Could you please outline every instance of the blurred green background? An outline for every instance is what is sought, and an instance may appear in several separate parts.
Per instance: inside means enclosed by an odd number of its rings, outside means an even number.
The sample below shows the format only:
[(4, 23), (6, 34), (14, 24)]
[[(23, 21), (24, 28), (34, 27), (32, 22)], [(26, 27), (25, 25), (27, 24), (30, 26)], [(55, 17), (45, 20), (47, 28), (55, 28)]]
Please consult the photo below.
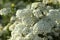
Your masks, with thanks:
[(18, 9), (19, 7), (19, 5), (20, 1), (22, 1), (28, 4), (29, 3), (36, 1), (35, 0), (0, 0), (0, 9), (4, 8), (5, 7), (14, 7)]

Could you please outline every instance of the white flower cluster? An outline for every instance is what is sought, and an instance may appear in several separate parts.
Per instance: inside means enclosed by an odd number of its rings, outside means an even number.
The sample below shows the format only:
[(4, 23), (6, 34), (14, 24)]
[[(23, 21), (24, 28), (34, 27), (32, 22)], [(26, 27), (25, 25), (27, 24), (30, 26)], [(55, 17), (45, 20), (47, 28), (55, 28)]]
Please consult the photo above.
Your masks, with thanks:
[[(31, 9), (25, 8), (27, 9), (24, 9), (20, 10), (22, 9), (17, 10), (16, 15), (17, 20), (9, 27), (9, 29), (11, 32), (11, 38), (7, 40), (47, 40), (47, 38), (44, 37), (49, 33), (52, 32), (52, 28), (56, 27), (54, 26), (58, 24), (54, 21), (59, 21), (60, 19), (60, 15), (59, 17), (60, 13), (59, 10), (53, 9), (53, 10), (50, 8), (48, 8), (48, 12), (49, 11), (47, 14), (47, 9), (43, 8), (45, 6), (37, 5), (40, 4), (39, 2), (37, 3), (32, 3)], [(51, 38), (53, 37), (49, 36), (48, 38), (50, 37)], [(11, 21), (13, 19), (12, 17)], [(39, 9), (40, 8), (42, 9)], [(46, 10), (43, 10), (44, 9)], [(44, 11), (41, 11), (42, 10)], [(43, 12), (43, 13), (42, 14), (42, 12)], [(46, 13), (46, 14), (45, 15), (45, 13)]]
[(32, 3), (31, 8), (31, 9), (35, 9), (38, 8), (42, 9), (46, 6), (42, 3), (40, 2), (34, 2), (36, 3)]
[(42, 17), (43, 15), (40, 9), (35, 9), (37, 10), (33, 10), (34, 17), (35, 16), (38, 18)]
[(21, 19), (23, 24), (25, 24), (27, 26), (31, 26), (35, 23), (36, 19), (33, 15), (32, 10), (28, 9), (24, 9), (22, 10), (18, 10), (16, 14), (16, 17), (18, 17), (18, 19)]
[(11, 12), (10, 8), (4, 8), (0, 10), (0, 15), (8, 15), (10, 12), (11, 14)]
[(55, 4), (59, 3), (60, 5), (60, 0), (43, 0), (43, 3), (46, 4), (51, 3)]
[(34, 35), (35, 33), (38, 34), (46, 34), (50, 32), (51, 32), (52, 26), (53, 28), (55, 24), (56, 25), (53, 20), (52, 20), (47, 17), (48, 18), (44, 18), (39, 21), (34, 25), (33, 31)]
[(60, 23), (60, 11), (57, 9), (52, 9), (48, 11), (50, 12), (46, 15), (55, 21), (59, 23)]

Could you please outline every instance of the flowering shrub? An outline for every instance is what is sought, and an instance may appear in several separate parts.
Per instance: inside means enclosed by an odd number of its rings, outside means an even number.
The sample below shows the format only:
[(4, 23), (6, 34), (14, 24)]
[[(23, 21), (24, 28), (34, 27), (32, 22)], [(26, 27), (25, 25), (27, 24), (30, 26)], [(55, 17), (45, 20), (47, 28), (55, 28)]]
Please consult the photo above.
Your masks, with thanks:
[[(23, 1), (19, 1), (22, 3), (20, 5), (24, 4), (23, 5), (24, 7), (18, 5), (12, 4), (13, 7), (11, 8), (7, 7), (9, 8), (4, 8), (0, 10), (0, 16), (2, 17), (1, 22), (1, 24), (0, 29), (1, 27), (0, 36), (1, 38), (0, 39), (3, 40), (60, 40), (60, 8), (59, 10), (60, 6), (59, 8), (57, 3), (58, 1), (59, 0), (55, 1), (50, 0), (51, 1), (46, 0), (40, 1), (42, 0), (37, 0), (37, 2), (30, 3), (26, 5), (25, 5)], [(57, 6), (55, 7), (51, 5), (53, 5)], [(54, 3), (55, 2), (55, 5)], [(18, 9), (19, 8), (21, 9)]]

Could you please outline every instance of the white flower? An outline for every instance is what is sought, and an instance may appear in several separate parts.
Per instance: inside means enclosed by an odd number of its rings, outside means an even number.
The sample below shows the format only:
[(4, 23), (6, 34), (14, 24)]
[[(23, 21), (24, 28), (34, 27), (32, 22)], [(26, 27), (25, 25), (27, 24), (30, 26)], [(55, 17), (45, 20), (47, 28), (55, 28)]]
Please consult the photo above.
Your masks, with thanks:
[(56, 22), (60, 23), (60, 13), (58, 9), (52, 9), (48, 11), (50, 12), (46, 15), (55, 21), (58, 21)]
[(30, 28), (25, 26), (26, 25), (21, 24), (17, 24), (13, 31), (11, 32), (11, 36), (13, 36), (9, 39), (11, 40), (15, 40), (13, 39), (18, 40), (24, 40), (31, 39), (33, 36), (31, 32), (31, 29)]
[(12, 31), (13, 31), (15, 27), (18, 23), (16, 21), (11, 25), (9, 26), (9, 30)]
[(18, 23), (20, 24), (17, 24), (12, 32), (12, 35), (19, 33), (22, 33), (22, 28), (23, 30), (26, 26), (22, 24)]
[(41, 10), (39, 9), (35, 9), (37, 10), (33, 10), (34, 17), (35, 15), (37, 18), (41, 18), (43, 16)]
[(47, 18), (43, 18), (45, 19), (42, 19), (35, 24), (33, 29), (33, 33), (36, 34), (45, 34), (51, 32), (52, 26), (53, 28), (55, 24), (51, 19)]
[(38, 3), (36, 2), (34, 3), (32, 3), (31, 8), (32, 9), (34, 9), (38, 7), (39, 1)]
[(21, 19), (26, 17), (30, 17), (33, 16), (32, 11), (33, 10), (28, 9), (25, 9), (21, 10), (17, 10), (16, 14), (16, 18), (17, 17)]
[(22, 15), (20, 14), (22, 10), (17, 10), (16, 15), (17, 18), (21, 17), (18, 15)]
[(0, 10), (0, 15), (7, 15), (11, 12), (10, 8), (4, 8)]
[[(48, 33), (52, 32), (52, 28), (54, 28), (55, 27), (55, 25), (58, 25), (56, 24), (55, 19), (56, 21), (60, 20), (59, 18), (60, 18), (59, 14), (60, 15), (60, 13), (59, 10), (53, 9), (49, 5), (47, 8), (43, 3), (39, 2), (32, 3), (32, 5), (28, 5), (29, 8), (25, 8), (25, 9), (19, 9), (19, 10), (17, 10), (17, 12), (16, 12), (16, 19), (14, 19), (15, 17), (11, 17), (11, 19), (10, 19), (11, 21), (15, 20), (16, 21), (16, 23), (15, 22), (9, 27), (9, 30), (11, 31), (11, 37), (10, 40), (47, 40), (48, 39), (47, 36), (46, 36)], [(40, 34), (44, 36), (43, 38), (40, 36)], [(40, 20), (39, 18), (41, 18)], [(30, 6), (31, 6), (31, 7)], [(17, 20), (16, 20), (17, 19)]]
[(36, 3), (32, 3), (31, 8), (31, 9), (35, 9), (38, 8), (43, 9), (43, 8), (45, 5), (43, 3), (39, 2), (34, 2)]
[(11, 22), (14, 22), (16, 19), (15, 15), (14, 17), (13, 15), (10, 19)]
[(27, 35), (26, 36), (24, 39), (27, 40), (33, 40), (35, 35), (32, 33), (30, 33)]
[(50, 3), (57, 4), (57, 2), (60, 2), (57, 0), (43, 0), (43, 3), (46, 4)]
[(27, 17), (23, 19), (22, 18), (22, 23), (27, 26), (33, 26), (33, 25), (36, 21), (37, 19), (34, 17)]
[(29, 27), (25, 27), (22, 31), (22, 33), (25, 37), (28, 33), (29, 35), (30, 30)]

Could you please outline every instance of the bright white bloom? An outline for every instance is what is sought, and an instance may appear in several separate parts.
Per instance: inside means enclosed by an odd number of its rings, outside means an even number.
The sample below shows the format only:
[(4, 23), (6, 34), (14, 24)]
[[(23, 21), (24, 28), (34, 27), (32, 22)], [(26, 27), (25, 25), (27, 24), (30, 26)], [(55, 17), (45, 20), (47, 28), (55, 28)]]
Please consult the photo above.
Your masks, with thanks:
[(33, 33), (28, 33), (30, 34), (26, 35), (27, 36), (23, 39), (28, 40), (33, 40), (34, 38), (34, 37)]
[(35, 9), (38, 8), (43, 9), (43, 8), (45, 5), (43, 3), (39, 2), (34, 2), (36, 3), (32, 3), (31, 8), (31, 9)]
[(36, 3), (32, 3), (31, 8), (32, 9), (34, 9), (38, 7), (39, 3), (40, 2)]
[(14, 40), (24, 40), (24, 37), (19, 37), (19, 36)]
[(46, 4), (50, 3), (57, 4), (57, 2), (60, 2), (57, 0), (43, 0), (43, 3)]
[(16, 19), (15, 15), (14, 17), (13, 15), (10, 19), (11, 22), (14, 22)]
[(37, 18), (41, 18), (43, 15), (40, 9), (35, 9), (37, 10), (33, 10), (34, 17), (35, 15)]
[(32, 10), (30, 9), (24, 9), (22, 10), (18, 10), (16, 14), (16, 17), (22, 20), (22, 23), (27, 26), (31, 26), (35, 23), (36, 19), (33, 15)]
[(60, 23), (60, 14), (59, 10), (55, 9), (53, 9), (49, 10), (49, 13), (47, 15), (47, 16), (56, 21)]
[(30, 31), (29, 27), (25, 27), (22, 31), (22, 33), (25, 37)]
[(15, 27), (18, 23), (16, 20), (12, 25), (9, 26), (9, 30), (12, 31), (13, 31)]
[(48, 18), (44, 18), (42, 19), (35, 24), (33, 29), (33, 33), (36, 34), (45, 34), (51, 32), (51, 28), (54, 27), (55, 23), (55, 22)]
[(25, 9), (21, 10), (17, 10), (16, 14), (16, 18), (17, 17), (21, 19), (27, 17), (32, 17), (33, 16), (32, 11), (33, 10), (28, 9)]
[[(14, 31), (16, 33), (20, 33), (18, 32), (22, 33), (22, 28), (23, 30), (26, 26), (22, 24), (17, 24), (15, 28), (12, 32), (12, 35), (14, 35)], [(18, 30), (18, 31), (17, 32), (17, 30)]]
[(16, 15), (17, 18), (21, 17), (19, 16), (22, 10), (17, 10)]
[(11, 36), (10, 40), (15, 40), (13, 39), (18, 40), (24, 40), (31, 39), (33, 36), (34, 35), (29, 33), (31, 33), (31, 29), (30, 28), (25, 26), (26, 25), (21, 24), (17, 24), (13, 31), (11, 32), (12, 38)]
[[(52, 9), (52, 7), (48, 6), (47, 7), (42, 3), (41, 2), (35, 2), (35, 3), (32, 3), (32, 5), (28, 5), (28, 8), (25, 8), (25, 9), (19, 9), (19, 10), (17, 10), (17, 12), (16, 12), (16, 19), (14, 19), (14, 17), (11, 17), (11, 21), (15, 20), (16, 21), (16, 23), (14, 22), (9, 28), (10, 31), (11, 31), (11, 38), (9, 40), (48, 40), (47, 34), (53, 31), (52, 30), (57, 24), (56, 24), (57, 22), (55, 22), (55, 19), (56, 21), (60, 20), (59, 18), (60, 18), (59, 14), (60, 15), (60, 13), (59, 10)], [(41, 18), (41, 19), (38, 19)], [(16, 19), (18, 19), (16, 20)], [(43, 36), (43, 37), (42, 37)]]
[(22, 18), (22, 23), (27, 26), (33, 26), (33, 25), (36, 21), (37, 19), (34, 17), (27, 17), (23, 19)]

